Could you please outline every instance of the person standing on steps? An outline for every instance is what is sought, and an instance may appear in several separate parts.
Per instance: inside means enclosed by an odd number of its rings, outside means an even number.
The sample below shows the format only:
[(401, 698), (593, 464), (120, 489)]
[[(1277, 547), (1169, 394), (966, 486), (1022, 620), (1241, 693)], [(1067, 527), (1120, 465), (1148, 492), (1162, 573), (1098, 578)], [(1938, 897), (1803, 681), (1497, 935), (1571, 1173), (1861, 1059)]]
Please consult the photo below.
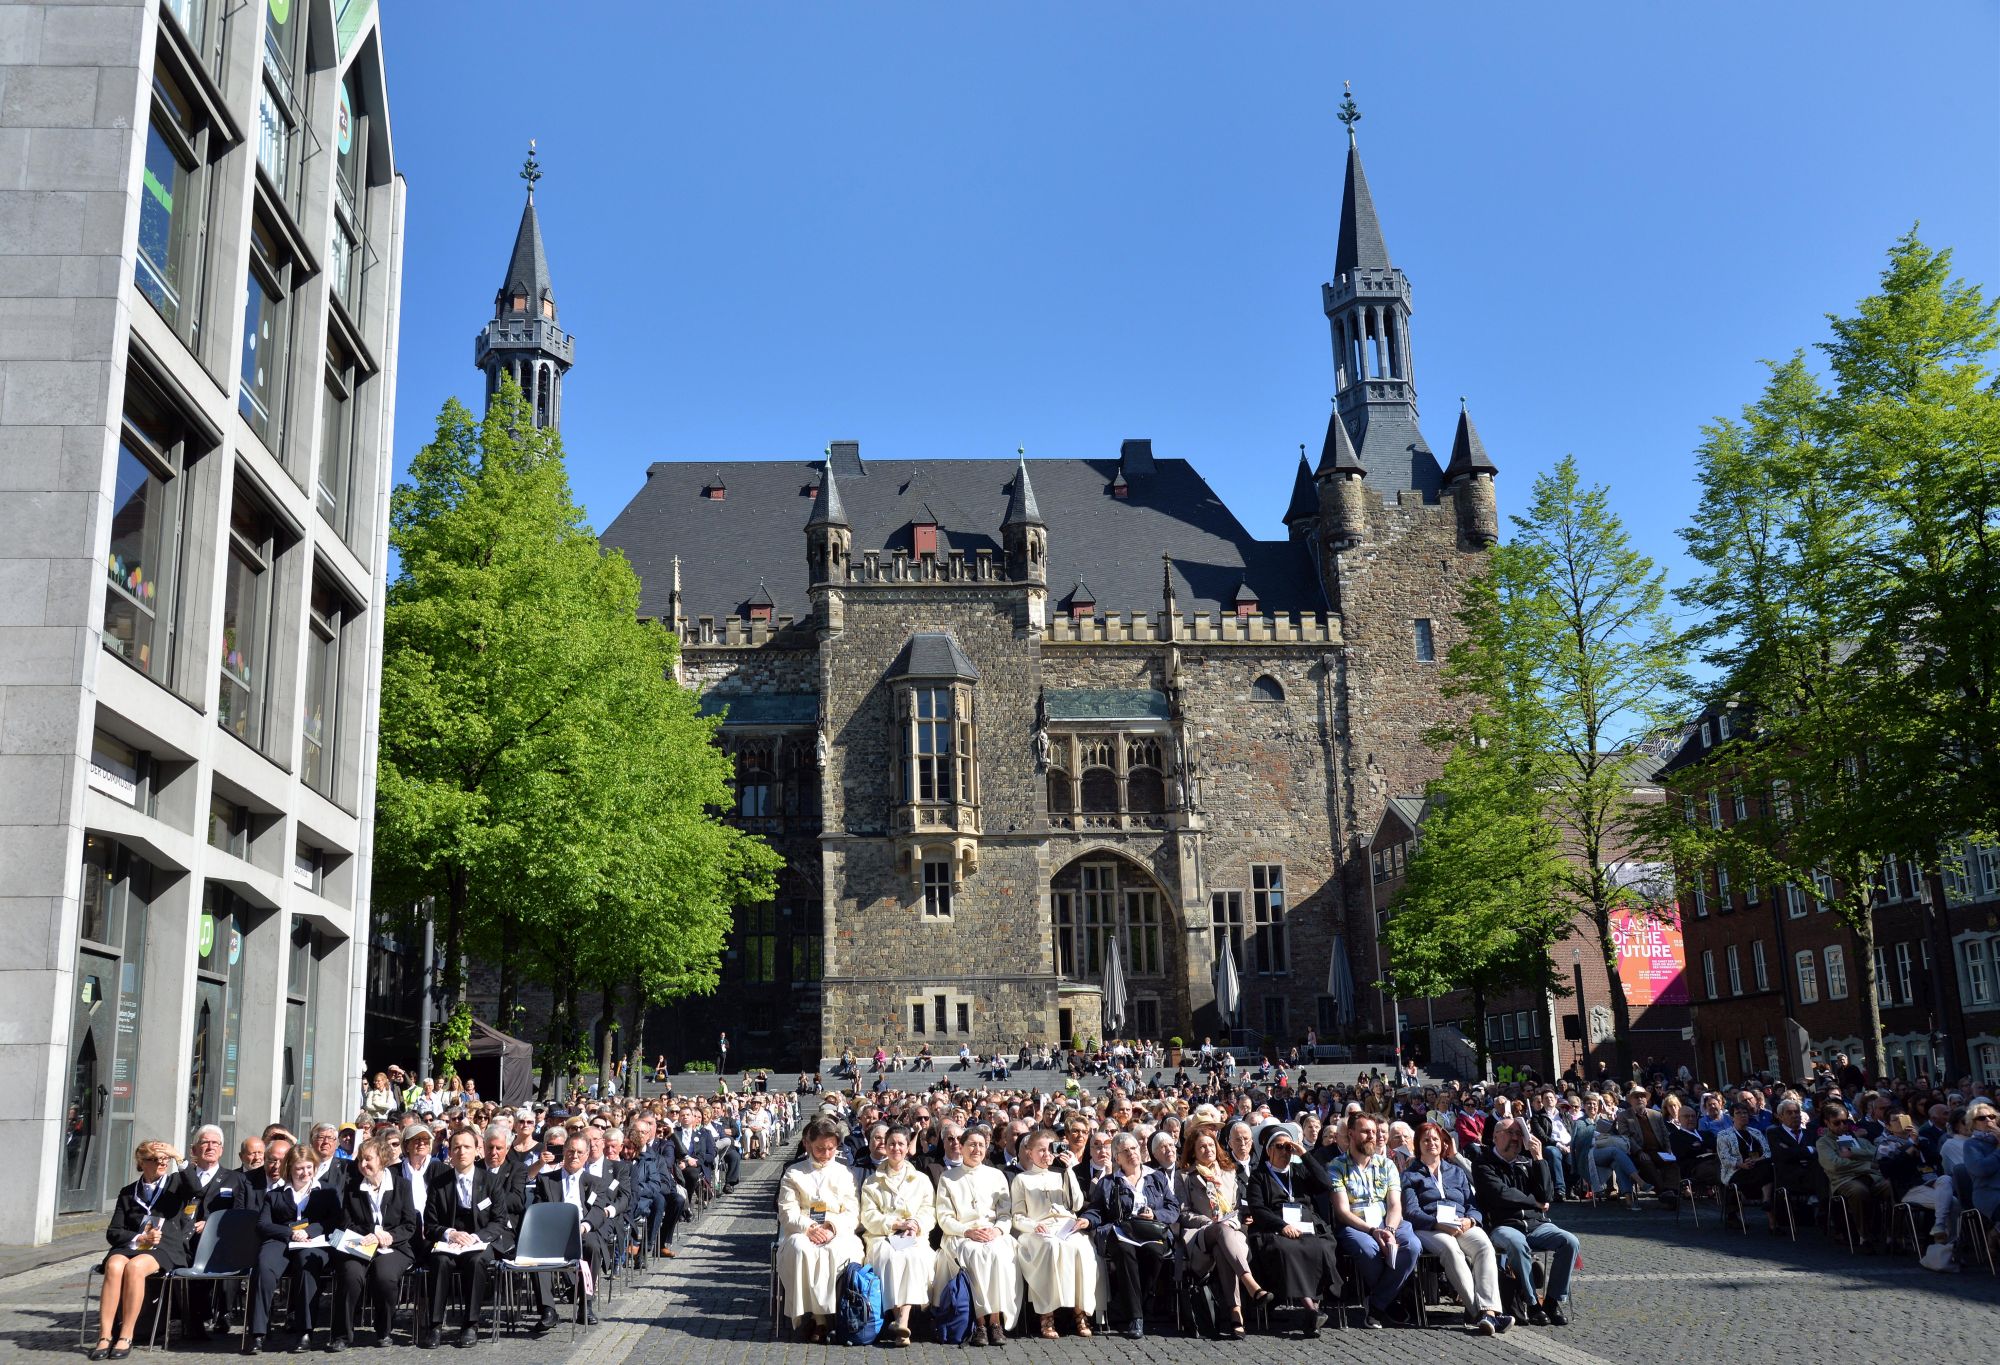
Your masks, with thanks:
[(729, 1074), (728, 1057), (730, 1047), (726, 1030), (720, 1034), (718, 1045), (718, 1064), (717, 1068), (719, 1076)]

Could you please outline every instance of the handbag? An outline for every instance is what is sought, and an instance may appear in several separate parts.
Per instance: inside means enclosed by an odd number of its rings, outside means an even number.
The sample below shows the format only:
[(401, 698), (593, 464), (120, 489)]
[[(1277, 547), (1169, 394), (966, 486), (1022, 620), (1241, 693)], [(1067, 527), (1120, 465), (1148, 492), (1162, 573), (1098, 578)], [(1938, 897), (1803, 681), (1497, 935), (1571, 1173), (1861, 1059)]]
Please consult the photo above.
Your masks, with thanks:
[(1130, 1240), (1142, 1244), (1158, 1244), (1171, 1243), (1171, 1234), (1166, 1225), (1155, 1219), (1133, 1217), (1119, 1226), (1119, 1230)]

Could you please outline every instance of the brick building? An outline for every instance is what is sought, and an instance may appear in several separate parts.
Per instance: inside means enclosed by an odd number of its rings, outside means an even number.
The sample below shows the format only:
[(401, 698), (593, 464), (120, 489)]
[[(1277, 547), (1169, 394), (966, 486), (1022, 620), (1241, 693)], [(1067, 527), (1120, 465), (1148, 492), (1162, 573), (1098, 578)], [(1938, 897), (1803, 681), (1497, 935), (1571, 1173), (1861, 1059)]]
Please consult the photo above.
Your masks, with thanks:
[(683, 678), (723, 720), (720, 739), (737, 760), (737, 821), (767, 836), (787, 860), (775, 901), (740, 912), (717, 994), (660, 1012), (646, 1050), (704, 1057), (726, 1028), (741, 1062), (806, 1062), (848, 1046), (957, 1051), (1102, 1036), (1100, 991), (1114, 941), (1130, 998), (1122, 1032), (1136, 1036), (1223, 1036), (1213, 981), (1225, 939), (1242, 987), (1238, 1027), (1277, 1043), (1341, 1028), (1331, 987), (1369, 914), (1365, 843), (1390, 792), (1422, 785), (1437, 763), (1422, 736), (1442, 715), (1437, 677), (1462, 587), (1498, 533), (1492, 467), (1465, 413), (1442, 465), (1418, 426), (1408, 278), (1392, 264), (1351, 137), (1333, 279), (1319, 291), (1334, 343), (1335, 404), (1317, 464), (1300, 459), (1282, 537), (1262, 538), (1240, 524), (1189, 460), (1156, 456), (1145, 439), (1093, 458), (875, 461), (844, 440), (818, 460), (661, 461), (603, 536), (641, 575), (643, 613), (669, 622), (683, 640)]
[[(1551, 1078), (1578, 1066), (1590, 1080), (1615, 1067), (1617, 1057), (1608, 973), (1590, 919), (1580, 914), (1551, 949), (1552, 966), (1569, 994), (1529, 989), (1509, 991), (1483, 1003), (1491, 1065)], [(1422, 797), (1400, 796), (1387, 801), (1369, 845), (1370, 929), (1361, 946), (1373, 956), (1371, 980), (1384, 980), (1390, 964), (1377, 945), (1405, 882), (1407, 863), (1421, 837), (1426, 804)], [(1470, 1076), (1477, 1060), (1469, 1039), (1475, 1005), (1469, 992), (1458, 990), (1433, 999), (1398, 999), (1405, 1050), (1427, 1061), (1434, 1072)], [(1689, 1006), (1679, 990), (1662, 990), (1657, 999), (1639, 999), (1637, 985), (1628, 979), (1632, 1059), (1643, 1066), (1655, 1061), (1671, 1070), (1693, 1062)], [(1657, 804), (1665, 795), (1657, 779), (1661, 759), (1641, 753), (1628, 765), (1628, 801)], [(1671, 947), (1672, 926), (1662, 921), (1653, 935)], [(1614, 865), (1631, 856), (1631, 850), (1612, 850)]]
[[(1725, 868), (1680, 869), (1687, 892), (1686, 940), (1697, 1052), (1703, 1079), (1735, 1080), (1755, 1071), (1797, 1076), (1808, 1067), (1807, 1052), (1827, 1057), (1843, 1051), (1863, 1063), (1867, 1022), (1857, 939), (1827, 903), (1843, 886), (1829, 879), (1809, 885), (1733, 885)], [(1884, 867), (1873, 913), (1879, 995), (1888, 1071), (1895, 1076), (1972, 1074), (2000, 1082), (2000, 849), (1950, 840), (1943, 876), (1927, 878), (1911, 863)], [(1746, 724), (1735, 703), (1711, 705), (1662, 774), (1687, 819), (1721, 827), (1751, 817), (1768, 795), (1735, 787), (1710, 786), (1687, 771)]]

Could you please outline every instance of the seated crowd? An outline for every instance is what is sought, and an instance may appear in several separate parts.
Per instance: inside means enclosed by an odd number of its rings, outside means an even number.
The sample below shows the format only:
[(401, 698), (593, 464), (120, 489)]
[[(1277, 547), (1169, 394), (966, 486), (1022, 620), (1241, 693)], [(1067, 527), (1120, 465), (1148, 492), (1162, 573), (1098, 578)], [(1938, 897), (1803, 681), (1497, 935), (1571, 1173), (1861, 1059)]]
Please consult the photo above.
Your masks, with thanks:
[(578, 1322), (593, 1322), (601, 1278), (652, 1256), (672, 1257), (676, 1226), (709, 1198), (734, 1188), (744, 1159), (763, 1156), (785, 1140), (797, 1112), (792, 1095), (572, 1099), (569, 1106), (502, 1107), (456, 1087), (401, 1086), (385, 1072), (369, 1088), (353, 1123), (315, 1123), (302, 1138), (276, 1124), (242, 1140), (236, 1167), (224, 1165), (224, 1131), (210, 1124), (195, 1132), (186, 1161), (164, 1140), (142, 1141), (134, 1154), (140, 1177), (118, 1193), (109, 1225), (95, 1360), (128, 1357), (143, 1312), (161, 1274), (192, 1265), (205, 1229), (232, 1210), (253, 1219), (257, 1251), (245, 1282), (191, 1284), (182, 1334), (195, 1340), (230, 1331), (230, 1314), (241, 1313), (244, 1354), (263, 1351), (281, 1286), (288, 1286), (288, 1349), (342, 1351), (372, 1327), (374, 1345), (388, 1345), (395, 1310), (408, 1304), (420, 1348), (440, 1345), (453, 1305), (463, 1305), (453, 1345), (475, 1345), (494, 1268), (514, 1256), (528, 1210), (545, 1203), (575, 1207), (582, 1252), (577, 1272), (539, 1272), (533, 1276), (534, 1331), (559, 1324), (557, 1276), (568, 1282)]
[(1980, 1257), (2000, 1209), (2000, 1126), (1987, 1086), (1966, 1078), (1952, 1090), (1899, 1080), (1852, 1095), (1831, 1069), (1801, 1087), (1768, 1082), (1711, 1088), (1656, 1074), (1649, 1085), (1538, 1083), (1419, 1086), (1372, 1076), (1355, 1085), (1309, 1086), (1281, 1070), (1269, 1085), (1176, 1077), (1091, 1093), (956, 1088), (948, 1076), (928, 1090), (830, 1094), (807, 1126), (778, 1196), (779, 1310), (804, 1340), (839, 1339), (844, 1284), (863, 1265), (880, 1285), (883, 1342), (909, 1344), (911, 1311), (970, 1300), (969, 1344), (1000, 1345), (1020, 1322), (1044, 1338), (1092, 1335), (1095, 1321), (1137, 1338), (1157, 1314), (1200, 1323), (1205, 1296), (1220, 1336), (1245, 1336), (1255, 1314), (1289, 1304), (1312, 1335), (1344, 1303), (1370, 1327), (1412, 1323), (1411, 1280), (1427, 1257), (1469, 1331), (1493, 1335), (1516, 1324), (1566, 1326), (1578, 1239), (1558, 1222), (1561, 1204), (1591, 1200), (1635, 1210), (1713, 1196), (1738, 1228), (1753, 1209), (1781, 1236), (1816, 1224), (1874, 1251), (1886, 1248), (1893, 1200), (1909, 1204), (1928, 1267), (1946, 1269)]

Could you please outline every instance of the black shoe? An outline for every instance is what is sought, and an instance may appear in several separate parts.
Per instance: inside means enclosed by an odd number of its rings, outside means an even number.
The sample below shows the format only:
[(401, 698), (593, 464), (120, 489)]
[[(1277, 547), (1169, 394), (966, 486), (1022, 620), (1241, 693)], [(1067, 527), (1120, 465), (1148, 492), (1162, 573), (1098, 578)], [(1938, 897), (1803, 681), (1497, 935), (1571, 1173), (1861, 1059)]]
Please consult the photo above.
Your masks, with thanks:
[(1142, 1340), (1145, 1335), (1143, 1321), (1135, 1319), (1121, 1330), (1121, 1335), (1127, 1340)]
[(338, 1353), (346, 1351), (351, 1343), (345, 1338), (337, 1336), (330, 1336), (324, 1349), (329, 1353)]
[(592, 1304), (586, 1303), (578, 1320), (585, 1325), (598, 1325), (600, 1320)]
[(457, 1334), (453, 1341), (454, 1346), (460, 1348), (472, 1347), (477, 1345), (479, 1338), (477, 1328), (469, 1325)]
[(287, 1349), (289, 1354), (302, 1354), (311, 1349), (311, 1340), (310, 1333), (298, 1335)]
[(252, 1334), (246, 1337), (241, 1348), (241, 1354), (248, 1356), (254, 1356), (262, 1353), (264, 1338), (262, 1334)]
[(1364, 1311), (1364, 1317), (1361, 1325), (1364, 1330), (1384, 1330), (1385, 1324), (1384, 1315), (1372, 1307), (1367, 1307)]
[(1530, 1326), (1549, 1326), (1546, 1314), (1539, 1304), (1532, 1304), (1526, 1309), (1525, 1317)]
[(433, 1329), (419, 1331), (417, 1343), (418, 1347), (425, 1350), (435, 1349), (439, 1343), (438, 1333)]
[(1544, 1305), (1544, 1312), (1549, 1326), (1562, 1327), (1568, 1325), (1568, 1320), (1562, 1305), (1551, 1300)]
[(544, 1307), (541, 1312), (540, 1316), (534, 1326), (534, 1330), (538, 1333), (545, 1333), (555, 1328), (560, 1323), (560, 1316), (553, 1307)]
[(375, 1335), (372, 1345), (378, 1349), (386, 1348), (391, 1345), (391, 1333), (387, 1331), (378, 1331)]

